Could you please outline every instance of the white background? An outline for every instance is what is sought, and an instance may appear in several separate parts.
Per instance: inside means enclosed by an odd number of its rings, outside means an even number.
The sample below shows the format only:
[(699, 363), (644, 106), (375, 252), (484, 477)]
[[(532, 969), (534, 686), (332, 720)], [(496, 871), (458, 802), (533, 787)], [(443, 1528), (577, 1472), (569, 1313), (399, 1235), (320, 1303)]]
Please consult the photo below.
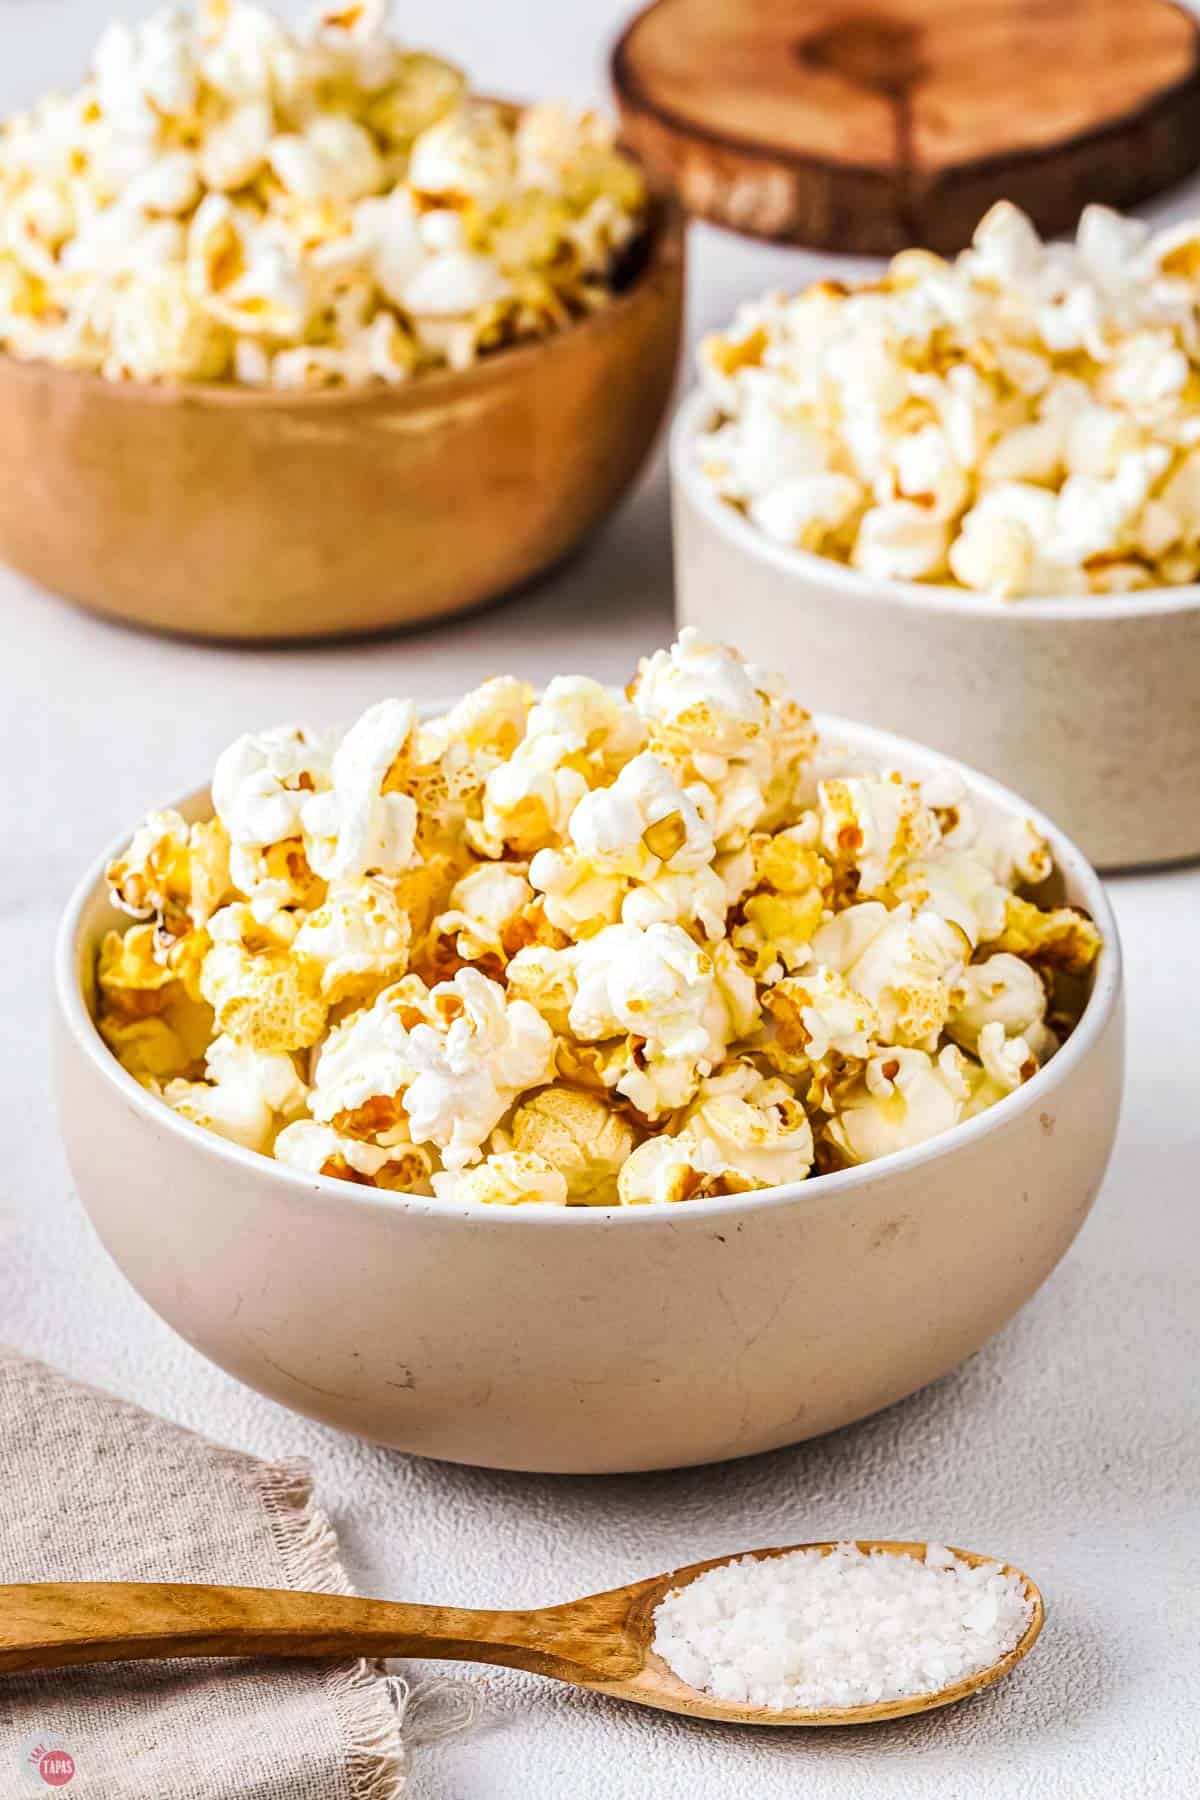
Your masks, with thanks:
[[(0, 572), (0, 1336), (226, 1442), (266, 1455), (307, 1453), (363, 1589), (418, 1600), (518, 1606), (553, 1601), (731, 1548), (842, 1535), (941, 1537), (1008, 1556), (1037, 1575), (1049, 1599), (1050, 1622), (1036, 1655), (1002, 1688), (953, 1713), (871, 1730), (797, 1736), (674, 1723), (513, 1674), (488, 1678), (484, 1726), (415, 1755), (415, 1800), (781, 1800), (1020, 1799), (1185, 1800), (1200, 1788), (1200, 1293), (1197, 1209), (1200, 874), (1195, 869), (1125, 878), (1112, 885), (1129, 961), (1129, 1091), (1115, 1159), (1094, 1216), (1064, 1264), (1022, 1316), (956, 1375), (868, 1424), (786, 1452), (684, 1474), (580, 1480), (472, 1472), (379, 1451), (294, 1417), (212, 1369), (153, 1317), (103, 1255), (75, 1199), (57, 1140), (47, 1083), (48, 963), (56, 915), (76, 875), (112, 835), (206, 774), (218, 749), (244, 727), (296, 717), (336, 721), (387, 692), (442, 695), (510, 666), (538, 680), (566, 668), (619, 679), (672, 628), (667, 497), (661, 456), (631, 503), (581, 560), (535, 591), (456, 626), (370, 645), (241, 654), (142, 636), (86, 617)], [(430, 17), (400, 15), (400, 30), (463, 61), (492, 92), (603, 96), (607, 49), (624, 10), (612, 0), (440, 0)], [(107, 10), (101, 0), (0, 0), (0, 111), (77, 77)], [(808, 279), (833, 264), (697, 229), (692, 240), (690, 332), (721, 321), (741, 294)], [(818, 670), (806, 700), (821, 705)]]

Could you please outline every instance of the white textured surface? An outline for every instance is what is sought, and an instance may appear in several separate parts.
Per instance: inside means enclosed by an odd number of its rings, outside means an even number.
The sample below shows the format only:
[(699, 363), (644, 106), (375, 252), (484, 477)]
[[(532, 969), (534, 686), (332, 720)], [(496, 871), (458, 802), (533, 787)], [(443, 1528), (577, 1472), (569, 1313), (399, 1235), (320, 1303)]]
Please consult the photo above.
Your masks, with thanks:
[[(207, 1366), (149, 1313), (103, 1256), (73, 1196), (51, 1119), (46, 1066), (48, 959), (56, 912), (82, 863), (149, 805), (194, 783), (234, 731), (299, 711), (339, 719), (388, 690), (444, 694), (512, 663), (538, 678), (567, 666), (614, 678), (669, 631), (669, 559), (662, 464), (600, 542), (547, 586), (454, 628), (356, 647), (242, 654), (150, 639), (87, 619), (0, 573), (4, 628), (0, 672), (0, 1104), (6, 1137), (0, 1192), (0, 1336), (234, 1445), (271, 1456), (308, 1453), (360, 1585), (387, 1595), (470, 1604), (546, 1602), (729, 1549), (847, 1534), (938, 1537), (1014, 1559), (1043, 1584), (1051, 1613), (1042, 1644), (1009, 1683), (958, 1711), (888, 1727), (802, 1738), (673, 1722), (513, 1674), (488, 1677), (491, 1725), (419, 1754), (415, 1800), (784, 1800), (1025, 1800), (1181, 1800), (1195, 1792), (1200, 1758), (1200, 1409), (1194, 1372), (1200, 1364), (1200, 1125), (1193, 1052), (1200, 985), (1200, 870), (1126, 878), (1113, 885), (1130, 967), (1130, 1082), (1124, 1122), (1108, 1184), (1078, 1244), (1043, 1292), (985, 1352), (935, 1388), (865, 1425), (800, 1448), (700, 1472), (588, 1480), (487, 1474), (382, 1453), (290, 1416)], [(596, 93), (619, 7), (610, 0), (497, 8), (481, 0), (441, 0), (428, 37), (462, 55), (496, 90)], [(0, 110), (76, 70), (107, 8), (97, 0), (0, 0)], [(806, 276), (817, 262), (705, 231), (694, 234), (692, 324), (716, 323), (740, 293)], [(12, 1791), (8, 1747), (0, 1741), (0, 1794)]]

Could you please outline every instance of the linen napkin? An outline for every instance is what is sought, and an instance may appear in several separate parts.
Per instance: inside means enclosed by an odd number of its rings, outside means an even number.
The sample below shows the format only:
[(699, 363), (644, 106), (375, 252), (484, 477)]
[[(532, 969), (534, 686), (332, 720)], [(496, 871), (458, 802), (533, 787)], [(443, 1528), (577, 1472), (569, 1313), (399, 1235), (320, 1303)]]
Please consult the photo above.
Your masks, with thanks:
[[(313, 1502), (310, 1474), (303, 1461), (268, 1464), (220, 1446), (0, 1347), (0, 1582), (123, 1579), (221, 1583), (351, 1593), (331, 1525)], [(86, 1800), (394, 1800), (405, 1788), (404, 1687), (371, 1664), (194, 1660), (124, 1664), (0, 1677), (0, 1798), (57, 1790)]]

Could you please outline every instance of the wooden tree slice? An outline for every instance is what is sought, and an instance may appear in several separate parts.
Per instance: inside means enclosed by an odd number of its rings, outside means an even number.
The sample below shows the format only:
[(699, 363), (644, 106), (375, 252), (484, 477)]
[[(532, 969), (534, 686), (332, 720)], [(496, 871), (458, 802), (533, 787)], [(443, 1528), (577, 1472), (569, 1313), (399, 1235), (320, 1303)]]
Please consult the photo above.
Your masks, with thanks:
[(751, 234), (858, 253), (888, 254), (913, 243), (954, 253), (992, 202), (1007, 197), (1024, 208), (1046, 236), (1070, 231), (1087, 201), (1129, 208), (1200, 167), (1200, 24), (1170, 0), (658, 0), (634, 19), (614, 51), (613, 76), (627, 139), (657, 179), (677, 190), (690, 211)]

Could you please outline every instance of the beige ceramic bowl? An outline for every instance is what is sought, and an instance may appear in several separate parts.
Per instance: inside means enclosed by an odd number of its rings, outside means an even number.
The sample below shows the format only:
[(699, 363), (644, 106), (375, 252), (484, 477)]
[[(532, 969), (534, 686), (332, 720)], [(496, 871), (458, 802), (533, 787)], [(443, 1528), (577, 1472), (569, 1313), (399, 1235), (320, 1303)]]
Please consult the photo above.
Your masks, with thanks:
[[(610, 1472), (693, 1464), (766, 1450), (841, 1426), (898, 1400), (951, 1369), (1003, 1324), (1049, 1274), (1080, 1228), (1104, 1175), (1118, 1115), (1123, 1063), (1121, 960), (1115, 922), (1098, 879), (1069, 840), (1039, 819), (1054, 848), (1061, 893), (1093, 914), (1106, 940), (1083, 1019), (1064, 1047), (1023, 1089), (945, 1137), (858, 1169), (741, 1198), (714, 1198), (663, 1209), (471, 1208), (305, 1176), (204, 1132), (144, 1092), (110, 1055), (91, 1022), (94, 956), (103, 931), (121, 921), (108, 904), (100, 860), (67, 907), (57, 946), (56, 1083), (60, 1122), (79, 1192), (102, 1239), (138, 1291), (187, 1341), (244, 1382), (288, 1406), (354, 1433), (419, 1454), (491, 1466), (569, 1472)], [(828, 735), (920, 775), (939, 759), (900, 740), (828, 719)], [(973, 790), (1005, 810), (1029, 811), (992, 783), (971, 776)], [(193, 818), (208, 811), (204, 792), (183, 805)]]
[(697, 467), (694, 440), (714, 422), (713, 406), (698, 392), (679, 409), (671, 444), (678, 619), (722, 639), (734, 633), (744, 654), (786, 672), (800, 695), (816, 692), (836, 710), (923, 741), (1003, 781), (1063, 825), (1097, 866), (1114, 869), (1200, 856), (1200, 587), (1161, 589), (1125, 596), (1003, 601), (946, 587), (876, 581), (834, 561), (776, 545), (714, 494)]
[(172, 387), (126, 383), (0, 356), (0, 559), (65, 598), (134, 623), (201, 636), (257, 640), (326, 636), (408, 625), (471, 607), (531, 578), (571, 551), (606, 518), (640, 469), (662, 420), (674, 378), (682, 316), (683, 230), (678, 212), (660, 204), (641, 270), (609, 307), (545, 341), (497, 353), (463, 373), (435, 372), (404, 386), (298, 394), (199, 384)]

